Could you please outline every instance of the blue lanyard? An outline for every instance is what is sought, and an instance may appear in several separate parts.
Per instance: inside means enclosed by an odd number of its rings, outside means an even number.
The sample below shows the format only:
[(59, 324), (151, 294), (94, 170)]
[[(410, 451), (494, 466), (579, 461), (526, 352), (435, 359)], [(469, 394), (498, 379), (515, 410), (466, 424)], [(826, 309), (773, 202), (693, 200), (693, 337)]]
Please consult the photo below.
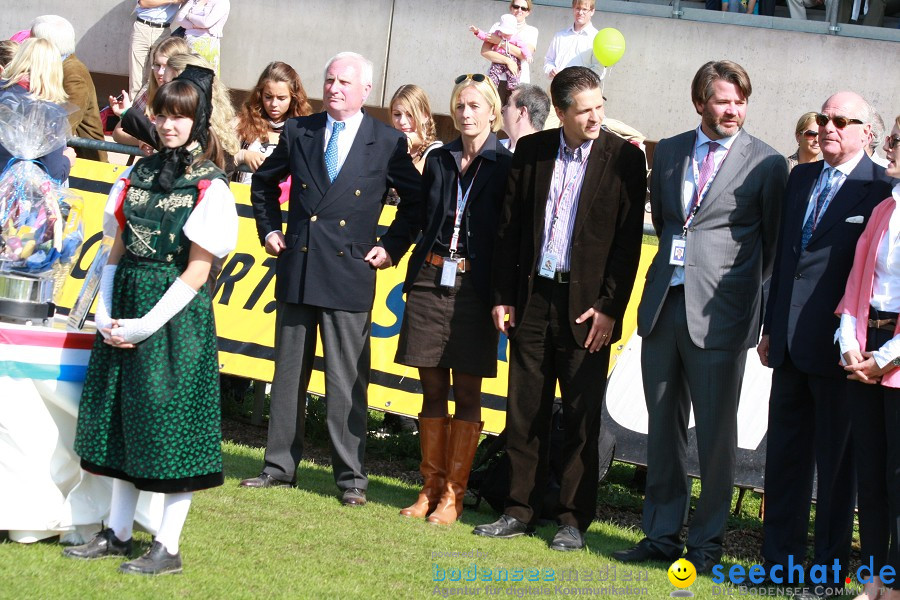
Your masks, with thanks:
[(453, 232), (449, 247), (451, 258), (456, 254), (458, 246), (461, 222), (468, 202), (470, 192), (479, 172), (482, 161), (479, 161), (476, 171), (464, 193), (461, 185), (462, 173), (459, 174), (457, 181), (457, 198)]

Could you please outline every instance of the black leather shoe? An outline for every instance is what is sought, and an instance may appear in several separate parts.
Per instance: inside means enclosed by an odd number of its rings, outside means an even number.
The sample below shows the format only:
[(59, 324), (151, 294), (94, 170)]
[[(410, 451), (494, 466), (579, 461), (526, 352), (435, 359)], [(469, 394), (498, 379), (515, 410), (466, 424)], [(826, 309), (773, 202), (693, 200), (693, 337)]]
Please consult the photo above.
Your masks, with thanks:
[(125, 541), (119, 540), (110, 528), (102, 529), (89, 543), (70, 547), (63, 549), (63, 556), (78, 559), (87, 560), (117, 556), (126, 556), (130, 554), (132, 550), (132, 538)]
[(120, 565), (119, 571), (124, 574), (151, 575), (173, 574), (182, 573), (182, 562), (180, 553), (170, 554), (162, 543), (154, 541), (150, 548), (145, 554), (138, 558), (124, 563)]
[(341, 502), (343, 506), (363, 506), (367, 503), (365, 490), (357, 488), (350, 488), (343, 491)]
[(585, 545), (584, 539), (582, 533), (577, 527), (571, 526), (560, 526), (550, 545), (551, 549), (559, 551), (571, 551), (583, 549)]
[(634, 562), (641, 562), (654, 560), (671, 562), (675, 560), (652, 546), (650, 541), (646, 538), (630, 549), (615, 551), (612, 556), (617, 560), (627, 563)]
[(534, 528), (519, 520), (504, 513), (498, 520), (492, 523), (476, 526), (473, 530), (473, 534), (487, 537), (504, 539), (511, 538), (523, 535), (530, 535), (534, 533)]
[(252, 478), (242, 480), (239, 485), (242, 487), (257, 488), (285, 488), (294, 487), (295, 483), (276, 479), (264, 472), (259, 475), (259, 476)]
[(684, 558), (690, 562), (694, 567), (697, 574), (702, 574), (711, 572), (712, 569), (719, 561), (698, 551), (691, 550), (686, 553)]

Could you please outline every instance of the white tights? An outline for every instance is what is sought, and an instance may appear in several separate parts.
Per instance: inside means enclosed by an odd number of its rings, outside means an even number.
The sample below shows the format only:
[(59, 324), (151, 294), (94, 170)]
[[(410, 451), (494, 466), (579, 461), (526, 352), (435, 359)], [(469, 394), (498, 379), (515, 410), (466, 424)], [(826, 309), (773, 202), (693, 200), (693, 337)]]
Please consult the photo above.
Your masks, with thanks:
[[(126, 541), (132, 537), (133, 524), (139, 495), (139, 490), (129, 482), (114, 478), (112, 491), (110, 515), (108, 525), (119, 540)], [(181, 532), (188, 514), (192, 498), (192, 492), (165, 494), (162, 522), (156, 540), (163, 544), (169, 553), (174, 554), (178, 553)]]

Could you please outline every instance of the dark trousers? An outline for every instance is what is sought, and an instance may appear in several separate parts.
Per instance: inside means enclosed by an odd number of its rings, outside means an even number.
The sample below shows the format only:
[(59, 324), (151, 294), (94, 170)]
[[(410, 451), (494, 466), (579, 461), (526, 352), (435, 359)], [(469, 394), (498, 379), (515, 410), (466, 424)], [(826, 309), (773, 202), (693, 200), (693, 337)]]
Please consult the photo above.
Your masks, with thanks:
[(558, 380), (561, 391), (565, 440), (563, 449), (558, 518), (561, 525), (572, 525), (585, 532), (595, 515), (599, 474), (598, 441), (609, 358), (609, 346), (591, 354), (575, 341), (570, 324), (578, 315), (568, 315), (569, 284), (560, 284), (535, 275), (533, 293), (510, 341), (509, 387), (507, 413), (507, 445), (511, 468), (509, 497), (506, 502), (506, 513), (526, 523), (533, 523), (541, 511), (542, 496), (548, 481), (552, 405)]
[[(851, 381), (848, 384), (848, 399), (852, 409), (851, 418), (854, 454), (856, 459), (858, 489), (859, 529), (862, 563), (868, 565), (871, 556), (876, 576), (884, 564), (892, 566), (896, 573), (900, 573), (900, 389)], [(890, 331), (868, 329), (868, 350), (876, 349), (893, 336)], [(888, 586), (897, 590), (900, 586), (896, 579)]]
[(727, 519), (732, 499), (737, 441), (737, 409), (746, 359), (746, 350), (717, 350), (700, 348), (692, 341), (688, 327), (683, 287), (670, 288), (653, 329), (642, 341), (641, 367), (648, 418), (647, 482), (642, 521), (643, 532), (653, 547), (673, 559), (680, 557), (683, 547), (680, 534), (691, 496), (691, 485), (686, 471), (687, 439), (690, 411), (693, 406), (701, 479), (701, 493), (690, 525), (687, 548), (715, 561), (721, 556)]
[(811, 375), (798, 370), (787, 353), (784, 363), (773, 371), (769, 408), (765, 481), (766, 506), (762, 554), (767, 562), (786, 565), (791, 554), (795, 563), (803, 562), (806, 555), (807, 536), (814, 473), (817, 477), (814, 564), (829, 565), (837, 558), (846, 569), (850, 547), (855, 496), (854, 476), (850, 437), (850, 413), (846, 395), (846, 378)]
[(367, 391), (370, 367), (370, 347), (369, 338), (371, 319), (370, 312), (348, 312), (306, 305), (277, 302), (275, 341), (275, 371), (271, 394), (270, 415), (264, 472), (279, 480), (294, 481), (296, 468), (303, 454), (306, 395), (315, 357), (317, 328), (321, 332), (325, 370), (326, 414), (327, 426), (332, 446), (332, 464), (335, 481), (339, 489), (367, 488), (367, 477), (363, 465), (367, 424)]

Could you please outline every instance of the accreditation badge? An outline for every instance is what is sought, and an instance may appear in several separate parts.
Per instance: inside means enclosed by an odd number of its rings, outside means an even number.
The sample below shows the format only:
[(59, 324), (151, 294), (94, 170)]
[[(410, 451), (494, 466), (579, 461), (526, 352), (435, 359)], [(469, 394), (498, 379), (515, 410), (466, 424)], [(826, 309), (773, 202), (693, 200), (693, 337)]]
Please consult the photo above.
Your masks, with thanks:
[(673, 237), (670, 255), (669, 264), (683, 267), (685, 263), (686, 239), (678, 234)]

